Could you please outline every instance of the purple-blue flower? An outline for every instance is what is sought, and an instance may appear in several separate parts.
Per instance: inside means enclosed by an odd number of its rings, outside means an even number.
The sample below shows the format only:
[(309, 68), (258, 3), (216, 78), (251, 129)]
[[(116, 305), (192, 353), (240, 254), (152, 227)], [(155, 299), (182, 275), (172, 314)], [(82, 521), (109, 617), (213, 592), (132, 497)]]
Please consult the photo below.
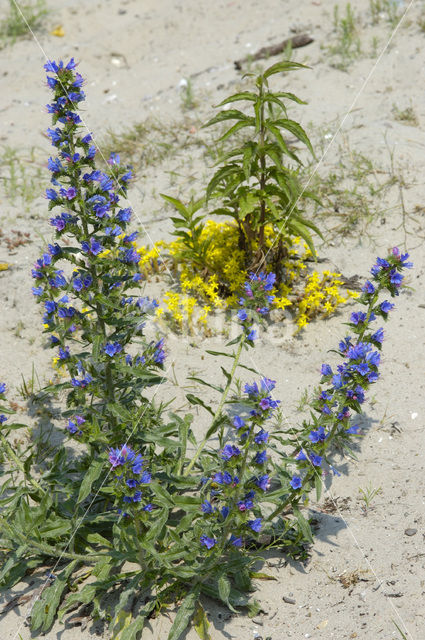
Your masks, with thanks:
[(294, 475), (291, 480), (290, 482), (290, 486), (295, 490), (299, 489), (302, 485), (302, 481), (300, 477), (295, 475)]
[(255, 518), (254, 520), (251, 520), (247, 523), (250, 528), (255, 532), (259, 532), (261, 529), (262, 525), (261, 520), (263, 519), (259, 518)]
[(200, 540), (201, 544), (207, 547), (207, 549), (209, 549), (213, 548), (216, 543), (216, 540), (213, 538), (209, 537), (204, 534), (200, 536)]

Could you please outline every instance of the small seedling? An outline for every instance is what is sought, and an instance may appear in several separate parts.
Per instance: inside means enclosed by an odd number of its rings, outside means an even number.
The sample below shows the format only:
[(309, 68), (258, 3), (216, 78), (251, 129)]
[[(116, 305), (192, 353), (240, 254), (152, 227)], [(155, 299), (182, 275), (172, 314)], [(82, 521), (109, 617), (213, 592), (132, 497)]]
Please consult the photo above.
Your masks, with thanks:
[(195, 98), (192, 82), (190, 78), (188, 79), (184, 79), (180, 82), (181, 100), (181, 104), (183, 111), (187, 111), (195, 109), (199, 103)]
[(368, 515), (367, 514), (371, 507), (372, 502), (376, 496), (382, 493), (382, 487), (375, 488), (374, 489), (370, 483), (366, 489), (359, 488), (360, 500), (364, 501), (361, 507), (364, 515)]
[(410, 106), (404, 109), (400, 109), (393, 103), (392, 112), (395, 120), (399, 121), (405, 124), (412, 126), (418, 126), (419, 122), (416, 114), (412, 106)]

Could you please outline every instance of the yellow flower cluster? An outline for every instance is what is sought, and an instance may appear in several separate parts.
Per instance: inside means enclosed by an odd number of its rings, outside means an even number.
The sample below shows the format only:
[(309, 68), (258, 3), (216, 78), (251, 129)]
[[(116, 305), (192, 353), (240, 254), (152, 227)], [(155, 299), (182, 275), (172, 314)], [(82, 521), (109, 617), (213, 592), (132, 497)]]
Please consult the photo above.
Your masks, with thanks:
[[(137, 248), (140, 258), (140, 270), (147, 277), (162, 270), (167, 261), (174, 273), (178, 274), (181, 292), (167, 291), (164, 297), (165, 309), (158, 308), (156, 313), (159, 318), (165, 312), (165, 318), (172, 321), (178, 330), (187, 327), (190, 333), (195, 325), (206, 327), (208, 316), (214, 309), (224, 309), (237, 307), (238, 292), (249, 276), (245, 267), (245, 256), (239, 245), (239, 235), (237, 227), (233, 223), (208, 220), (205, 224), (199, 240), (200, 245), (205, 247), (204, 262), (205, 266), (203, 270), (188, 261), (183, 261), (185, 246), (181, 239), (168, 243), (162, 241), (155, 243), (152, 249), (144, 246)], [(284, 282), (277, 291), (273, 291), (275, 298), (273, 304), (274, 308), (281, 309), (292, 306), (299, 330), (319, 315), (328, 315), (350, 298), (358, 295), (354, 292), (348, 291), (345, 297), (340, 294), (339, 288), (343, 282), (337, 278), (341, 275), (327, 271), (322, 274), (315, 271), (304, 279), (303, 275), (307, 267), (305, 261), (311, 256), (311, 252), (301, 238), (292, 238), (286, 242), (286, 255), (281, 266)], [(266, 248), (271, 248), (275, 244), (276, 238), (273, 228), (269, 225), (265, 230)], [(306, 286), (299, 291), (304, 281)]]
[(303, 293), (297, 302), (297, 317), (296, 322), (299, 330), (307, 324), (315, 317), (319, 315), (323, 315), (328, 316), (335, 311), (338, 305), (346, 303), (351, 298), (355, 298), (359, 295), (356, 291), (347, 290), (346, 298), (340, 294), (339, 287), (344, 283), (339, 279), (341, 274), (331, 272), (326, 270), (321, 274), (315, 271), (306, 278), (306, 282)]
[(144, 246), (137, 248), (136, 243), (132, 243), (136, 246), (137, 251), (140, 256), (139, 266), (142, 273), (146, 276), (150, 275), (153, 272), (158, 272), (163, 261), (161, 258), (161, 250), (169, 247), (164, 241), (159, 241), (154, 244), (151, 250)]

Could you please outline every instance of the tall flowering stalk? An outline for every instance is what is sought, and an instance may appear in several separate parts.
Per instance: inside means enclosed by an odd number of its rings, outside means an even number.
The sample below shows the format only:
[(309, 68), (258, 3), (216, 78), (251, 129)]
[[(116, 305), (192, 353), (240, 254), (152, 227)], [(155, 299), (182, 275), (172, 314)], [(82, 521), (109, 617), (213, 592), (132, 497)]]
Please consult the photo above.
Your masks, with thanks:
[[(68, 389), (68, 431), (74, 437), (93, 443), (101, 432), (107, 432), (110, 445), (118, 444), (133, 428), (131, 416), (142, 414), (141, 407), (147, 408), (142, 392), (149, 385), (158, 383), (161, 379), (154, 371), (160, 369), (165, 358), (163, 341), (149, 344), (142, 338), (146, 318), (155, 308), (156, 302), (138, 295), (140, 275), (138, 268), (138, 254), (134, 246), (137, 232), (129, 233), (127, 228), (131, 220), (131, 208), (121, 206), (120, 196), (125, 196), (132, 174), (130, 169), (121, 166), (119, 156), (112, 153), (104, 169), (96, 168), (95, 160), (97, 153), (90, 133), (85, 130), (78, 112), (85, 95), (83, 89), (84, 80), (76, 70), (76, 62), (72, 59), (67, 63), (50, 61), (45, 66), (47, 81), (54, 98), (47, 108), (52, 117), (53, 127), (46, 131), (57, 154), (48, 160), (52, 186), (45, 191), (50, 211), (54, 212), (50, 222), (56, 233), (56, 242), (50, 244), (34, 266), (32, 274), (36, 282), (32, 292), (44, 309), (44, 325), (58, 364), (66, 366), (71, 380), (63, 385)], [(139, 346), (139, 352), (129, 347), (136, 341)]]

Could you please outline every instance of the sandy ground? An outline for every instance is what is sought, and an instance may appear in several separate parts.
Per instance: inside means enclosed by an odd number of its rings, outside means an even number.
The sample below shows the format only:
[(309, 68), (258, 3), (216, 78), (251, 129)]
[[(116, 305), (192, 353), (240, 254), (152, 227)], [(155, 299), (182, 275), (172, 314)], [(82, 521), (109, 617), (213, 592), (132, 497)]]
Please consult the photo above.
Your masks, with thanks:
[[(211, 108), (240, 81), (232, 61), (300, 30), (310, 33), (316, 41), (294, 55), (313, 69), (291, 75), (289, 88), (309, 102), (296, 113), (323, 150), (336, 137), (319, 167), (320, 174), (335, 170), (343, 158), (340, 146), (345, 138), (353, 151), (365, 154), (383, 175), (392, 171), (403, 178), (404, 214), (397, 186), (375, 199), (379, 214), (366, 235), (362, 229), (319, 248), (319, 252), (347, 276), (365, 276), (375, 257), (394, 245), (407, 246), (416, 265), (407, 282), (411, 289), (397, 300), (397, 308), (387, 326), (381, 380), (373, 390), (362, 423), (365, 436), (360, 445), (357, 462), (340, 460), (341, 477), (334, 481), (323, 502), (311, 507), (320, 525), (309, 563), (288, 562), (272, 553), (266, 565), (277, 581), (259, 582), (257, 596), (266, 611), (253, 620), (231, 615), (212, 603), (209, 607), (212, 637), (239, 640), (262, 637), (274, 640), (312, 638), (387, 640), (401, 637), (394, 623), (412, 640), (425, 638), (425, 594), (424, 389), (424, 354), (425, 296), (422, 281), (425, 265), (422, 234), (425, 188), (423, 183), (425, 139), (424, 54), (425, 35), (419, 26), (425, 3), (417, 0), (379, 62), (376, 57), (383, 49), (392, 30), (383, 16), (377, 25), (370, 25), (369, 1), (359, 0), (354, 4), (363, 21), (360, 36), (365, 54), (350, 63), (347, 73), (331, 67), (326, 48), (332, 38), (333, 0), (216, 1), (196, 0), (105, 0), (99, 3), (65, 0), (49, 4), (46, 32), (0, 50), (0, 145), (16, 150), (29, 176), (42, 167), (44, 177), (32, 186), (41, 191), (47, 178), (44, 166), (51, 149), (43, 133), (50, 122), (42, 106), (49, 100), (42, 68), (46, 56), (55, 59), (75, 56), (87, 81), (85, 123), (100, 143), (109, 127), (118, 132), (153, 115), (168, 125), (178, 122), (185, 138), (195, 137), (186, 149), (177, 150), (157, 166), (142, 166), (128, 197), (147, 241), (164, 237), (170, 231), (158, 192), (187, 194), (201, 182), (206, 169), (198, 123), (211, 116)], [(0, 260), (11, 267), (0, 274), (2, 356), (0, 373), (19, 403), (18, 385), (31, 377), (33, 367), (42, 382), (51, 376), (49, 353), (42, 349), (39, 314), (30, 294), (30, 268), (50, 234), (44, 198), (29, 200), (7, 198), (8, 165), (2, 163)], [(286, 323), (263, 336), (253, 358), (259, 371), (278, 381), (276, 395), (281, 398), (288, 421), (296, 420), (295, 398), (318, 381), (318, 369), (343, 332), (342, 315), (312, 324), (296, 339)], [(179, 385), (192, 368), (214, 377), (214, 362), (201, 359), (202, 349), (218, 347), (220, 338), (187, 341), (168, 336), (169, 359), (174, 361)], [(0, 616), (1, 639), (34, 638), (24, 624), (25, 606)], [(57, 624), (45, 637), (62, 639), (107, 637), (106, 631), (90, 624), (85, 629)], [(183, 113), (180, 81), (191, 77), (198, 108)], [(171, 622), (165, 616), (143, 634), (143, 638), (165, 639)], [(413, 107), (418, 124), (394, 119), (394, 104), (400, 110)], [(366, 512), (358, 489), (381, 488)], [(16, 240), (18, 231), (30, 234), (29, 243), (9, 249), (6, 239)], [(53, 37), (48, 31), (63, 24), (64, 38)], [(282, 597), (294, 598), (295, 604), (287, 604)], [(9, 3), (2, 0), (1, 16)], [(400, 12), (409, 5), (400, 1)], [(174, 394), (182, 391), (170, 384)], [(190, 630), (187, 640), (197, 637)], [(35, 160), (28, 163), (33, 148)]]

